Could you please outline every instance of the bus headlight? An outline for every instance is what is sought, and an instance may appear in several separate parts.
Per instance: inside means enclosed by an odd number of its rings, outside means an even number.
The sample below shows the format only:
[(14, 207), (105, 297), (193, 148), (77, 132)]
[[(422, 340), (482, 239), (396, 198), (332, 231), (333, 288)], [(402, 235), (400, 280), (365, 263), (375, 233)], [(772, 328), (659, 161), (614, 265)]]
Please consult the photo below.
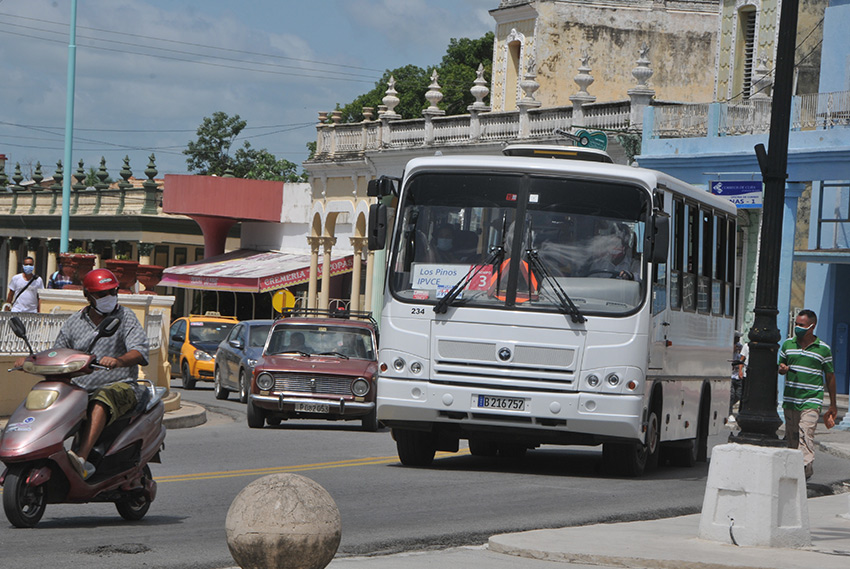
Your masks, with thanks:
[(598, 376), (594, 374), (590, 374), (586, 379), (587, 383), (589, 387), (594, 387), (594, 388), (598, 386), (600, 381)]
[(400, 372), (404, 370), (405, 366), (405, 360), (399, 357), (393, 361), (393, 367), (396, 372)]
[(620, 376), (616, 373), (610, 373), (606, 378), (607, 383), (612, 387), (615, 387), (619, 385), (620, 381)]
[(275, 383), (274, 378), (270, 373), (264, 372), (258, 375), (256, 380), (257, 386), (260, 390), (264, 390), (264, 391), (272, 389)]
[(410, 371), (415, 374), (417, 374), (421, 373), (422, 369), (422, 364), (419, 362), (412, 362), (410, 366)]

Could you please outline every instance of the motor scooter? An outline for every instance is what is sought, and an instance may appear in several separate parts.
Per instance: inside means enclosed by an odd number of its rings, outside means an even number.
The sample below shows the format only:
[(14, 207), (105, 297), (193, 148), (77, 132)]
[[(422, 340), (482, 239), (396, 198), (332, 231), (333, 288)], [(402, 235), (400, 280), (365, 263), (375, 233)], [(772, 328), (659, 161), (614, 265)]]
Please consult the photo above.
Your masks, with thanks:
[(86, 352), (64, 349), (50, 349), (34, 354), (23, 324), (16, 316), (9, 319), (13, 332), (25, 342), (30, 353), (21, 366), (12, 369), (43, 376), (11, 416), (0, 438), (0, 459), (7, 467), (0, 477), (3, 488), (3, 508), (8, 519), (15, 527), (35, 527), (42, 517), (48, 503), (113, 502), (122, 518), (136, 522), (144, 517), (156, 495), (157, 486), (147, 463), (160, 461), (166, 430), (162, 423), (164, 412), (162, 398), (166, 390), (146, 380), (138, 380), (148, 388), (133, 412), (117, 420), (103, 431), (87, 459), (96, 467), (93, 475), (85, 481), (72, 462), (66, 450), (76, 450), (87, 413), (89, 399), (87, 391), (71, 383), (71, 379), (102, 368), (90, 352), (99, 339), (113, 335), (121, 323), (115, 316), (103, 320)]

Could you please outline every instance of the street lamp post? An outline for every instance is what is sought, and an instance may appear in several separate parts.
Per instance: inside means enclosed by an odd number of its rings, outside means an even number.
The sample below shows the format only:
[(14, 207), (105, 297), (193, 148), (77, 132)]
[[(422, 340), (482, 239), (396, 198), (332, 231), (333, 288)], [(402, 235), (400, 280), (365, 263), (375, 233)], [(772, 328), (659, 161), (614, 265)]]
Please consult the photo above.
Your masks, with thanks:
[(777, 354), (781, 335), (777, 326), (780, 250), (786, 177), (796, 35), (799, 0), (785, 0), (781, 4), (768, 153), (761, 144), (755, 147), (764, 182), (764, 204), (760, 240), (754, 323), (750, 331), (750, 360), (741, 403), (741, 411), (736, 418), (741, 432), (729, 438), (731, 442), (768, 446), (785, 446), (784, 441), (778, 439), (776, 432), (781, 423), (776, 411), (777, 397)]

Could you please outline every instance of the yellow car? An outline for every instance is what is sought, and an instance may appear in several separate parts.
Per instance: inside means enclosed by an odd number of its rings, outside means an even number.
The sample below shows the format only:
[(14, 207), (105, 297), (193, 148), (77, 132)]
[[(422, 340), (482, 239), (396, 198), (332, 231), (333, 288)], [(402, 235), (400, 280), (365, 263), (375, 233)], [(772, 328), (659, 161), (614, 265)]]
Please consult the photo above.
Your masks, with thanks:
[(222, 316), (215, 312), (207, 312), (204, 316), (192, 315), (176, 319), (170, 326), (168, 356), (173, 377), (179, 373), (182, 380), (183, 389), (194, 389), (197, 381), (214, 381), (215, 354), (218, 347), (238, 321), (235, 317)]

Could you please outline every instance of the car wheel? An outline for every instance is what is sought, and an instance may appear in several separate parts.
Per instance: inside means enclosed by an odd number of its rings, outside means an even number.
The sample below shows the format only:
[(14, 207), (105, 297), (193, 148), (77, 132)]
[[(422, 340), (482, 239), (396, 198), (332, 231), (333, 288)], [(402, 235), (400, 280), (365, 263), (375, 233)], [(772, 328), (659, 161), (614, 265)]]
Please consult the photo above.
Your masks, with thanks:
[(214, 394), (216, 399), (221, 400), (226, 400), (229, 395), (229, 390), (223, 387), (221, 383), (221, 373), (220, 368), (216, 366), (214, 374)]
[(281, 417), (277, 416), (267, 416), (265, 420), (266, 424), (270, 426), (278, 426), (280, 425), (282, 420)]
[(251, 379), (246, 370), (242, 369), (240, 376), (240, 399), (239, 397), (241, 403), (247, 403), (248, 399), (248, 395), (250, 390), (250, 385)]
[(250, 428), (262, 428), (265, 423), (265, 411), (257, 407), (249, 401), (247, 405), (247, 423)]
[(378, 430), (380, 426), (377, 417), (377, 410), (372, 408), (372, 411), (366, 415), (362, 417), (361, 424), (362, 430), (369, 432), (374, 432)]
[(435, 456), (436, 448), (433, 433), (403, 429), (393, 429), (393, 435), (396, 441), (398, 455), (402, 464), (406, 466), (427, 466), (431, 464)]
[(190, 372), (188, 362), (184, 361), (181, 368), (182, 387), (187, 390), (191, 390), (195, 388), (196, 380), (192, 378)]

